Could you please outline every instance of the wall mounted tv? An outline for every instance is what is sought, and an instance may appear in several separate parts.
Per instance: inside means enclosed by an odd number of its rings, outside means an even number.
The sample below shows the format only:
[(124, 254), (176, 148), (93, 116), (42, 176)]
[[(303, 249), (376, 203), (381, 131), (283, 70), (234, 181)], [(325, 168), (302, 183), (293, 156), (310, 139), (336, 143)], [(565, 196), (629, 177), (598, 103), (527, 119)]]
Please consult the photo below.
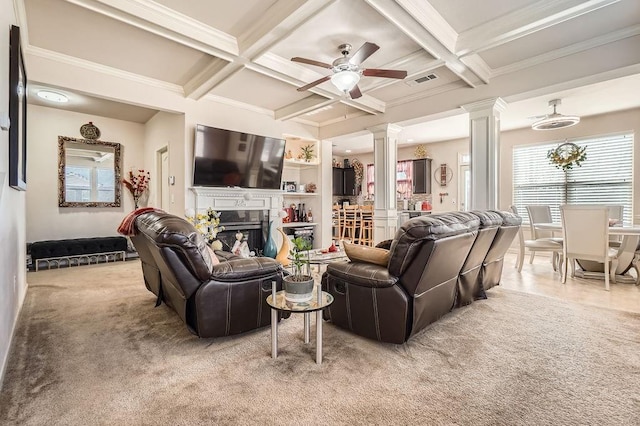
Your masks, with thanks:
[(280, 189), (285, 145), (284, 140), (210, 127), (202, 125), (196, 125), (194, 151), (194, 165), (193, 186), (215, 186), (272, 189)]

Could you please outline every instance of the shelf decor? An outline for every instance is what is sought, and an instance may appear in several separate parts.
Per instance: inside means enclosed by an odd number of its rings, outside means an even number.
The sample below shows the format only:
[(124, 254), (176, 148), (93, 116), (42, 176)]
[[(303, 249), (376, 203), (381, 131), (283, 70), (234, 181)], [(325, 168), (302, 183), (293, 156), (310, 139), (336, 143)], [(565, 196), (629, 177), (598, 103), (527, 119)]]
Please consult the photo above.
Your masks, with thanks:
[(586, 152), (586, 146), (581, 147), (573, 143), (566, 142), (559, 145), (558, 147), (547, 152), (547, 157), (550, 161), (550, 163), (556, 167), (565, 171), (572, 169), (574, 165), (580, 167), (587, 157)]

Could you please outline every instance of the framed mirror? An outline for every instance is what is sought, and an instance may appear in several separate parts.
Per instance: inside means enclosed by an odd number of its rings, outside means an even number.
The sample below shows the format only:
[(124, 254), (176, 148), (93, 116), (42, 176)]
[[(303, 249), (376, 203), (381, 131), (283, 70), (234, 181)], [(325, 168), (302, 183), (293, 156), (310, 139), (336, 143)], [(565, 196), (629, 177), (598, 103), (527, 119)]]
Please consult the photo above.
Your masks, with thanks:
[(121, 207), (121, 171), (120, 162), (121, 148), (119, 143), (74, 138), (58, 136), (58, 195), (59, 207)]

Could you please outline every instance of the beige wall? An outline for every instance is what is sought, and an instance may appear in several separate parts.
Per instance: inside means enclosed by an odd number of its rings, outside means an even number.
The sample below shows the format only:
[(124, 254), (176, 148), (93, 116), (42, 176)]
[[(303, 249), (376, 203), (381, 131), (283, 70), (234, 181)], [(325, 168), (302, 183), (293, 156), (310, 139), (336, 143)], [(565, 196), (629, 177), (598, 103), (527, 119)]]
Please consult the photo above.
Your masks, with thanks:
[[(539, 144), (550, 142), (561, 142), (568, 138), (579, 138), (630, 131), (635, 131), (634, 152), (634, 178), (640, 172), (639, 149), (640, 109), (633, 109), (614, 113), (589, 117), (584, 117), (578, 125), (564, 129), (549, 131), (534, 131), (529, 128), (508, 131), (501, 134), (499, 205), (500, 209), (507, 209), (512, 203), (513, 193), (512, 180), (512, 155), (514, 146), (519, 145)], [(640, 197), (639, 188), (634, 179), (633, 191), (634, 201), (634, 223), (639, 223), (640, 203)]]
[(92, 121), (101, 131), (101, 140), (120, 143), (122, 156), (121, 161), (123, 175), (127, 175), (130, 168), (145, 168), (146, 164), (143, 147), (145, 136), (145, 128), (142, 124), (94, 116), (33, 105), (28, 106), (28, 158), (27, 177), (30, 190), (27, 192), (26, 207), (26, 237), (28, 242), (43, 240), (117, 235), (116, 230), (124, 215), (134, 209), (133, 200), (130, 193), (123, 187), (122, 194), (122, 205), (118, 208), (80, 208), (58, 207), (58, 173), (57, 169), (58, 151), (57, 139), (59, 135), (80, 138), (79, 129), (82, 124)]
[[(149, 190), (148, 206), (160, 207), (160, 199), (159, 194), (162, 185), (167, 185), (167, 182), (161, 182), (158, 160), (158, 152), (166, 147), (169, 155), (169, 175), (179, 177), (183, 175), (183, 167), (178, 153), (184, 151), (184, 138), (185, 118), (184, 114), (158, 112), (145, 125), (144, 155), (145, 163), (145, 169), (150, 170), (152, 178)], [(169, 199), (174, 200), (170, 204), (169, 212), (178, 215), (183, 215), (184, 211), (179, 197), (183, 195), (183, 190), (178, 190), (178, 182), (169, 186)]]
[[(25, 214), (25, 192), (14, 190), (8, 186), (8, 145), (9, 135), (8, 131), (0, 130), (0, 271), (0, 381), (4, 376), (6, 363), (15, 324), (27, 290), (26, 275)], [(9, 27), (16, 24), (12, 0), (0, 0), (0, 64), (0, 112), (7, 112), (9, 95), (9, 88), (7, 83), (9, 79)], [(28, 181), (28, 191), (33, 191), (36, 187)]]

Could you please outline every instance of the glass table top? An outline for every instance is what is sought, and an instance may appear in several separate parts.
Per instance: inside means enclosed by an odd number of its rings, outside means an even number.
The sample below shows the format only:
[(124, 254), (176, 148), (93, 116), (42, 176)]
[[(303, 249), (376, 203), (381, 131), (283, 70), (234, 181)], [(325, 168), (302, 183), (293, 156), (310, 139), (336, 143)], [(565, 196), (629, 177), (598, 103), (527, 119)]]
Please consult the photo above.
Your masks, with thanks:
[(332, 304), (334, 300), (333, 296), (327, 292), (321, 291), (321, 300), (318, 301), (318, 292), (320, 288), (317, 284), (314, 289), (312, 297), (309, 301), (303, 302), (293, 302), (285, 299), (285, 294), (284, 290), (276, 293), (275, 302), (274, 302), (272, 294), (267, 297), (267, 303), (273, 308), (281, 311), (300, 312), (302, 313), (307, 312), (311, 312), (323, 309)]

